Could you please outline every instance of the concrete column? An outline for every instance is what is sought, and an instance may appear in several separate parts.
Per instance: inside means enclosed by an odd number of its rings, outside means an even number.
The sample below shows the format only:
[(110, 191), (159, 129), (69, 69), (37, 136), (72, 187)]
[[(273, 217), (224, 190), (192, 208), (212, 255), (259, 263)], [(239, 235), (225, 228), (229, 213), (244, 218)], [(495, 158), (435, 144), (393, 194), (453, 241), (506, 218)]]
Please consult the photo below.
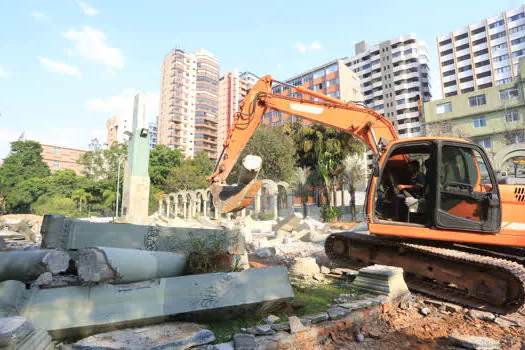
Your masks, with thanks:
[(205, 200), (203, 200), (203, 212), (202, 214), (205, 218), (207, 215), (207, 201)]
[(241, 217), (245, 217), (246, 215), (246, 208), (245, 208), (241, 210), (240, 215)]
[(187, 217), (187, 203), (185, 200), (183, 203), (183, 219), (186, 219)]
[(254, 208), (255, 214), (259, 214), (261, 210), (261, 193), (260, 190), (255, 198)]
[(177, 218), (178, 216), (178, 204), (176, 200), (174, 203), (173, 215), (174, 213), (174, 218)]
[(69, 265), (70, 257), (66, 252), (59, 250), (42, 250), (12, 251), (0, 253), (0, 281), (12, 280), (27, 281), (35, 279), (41, 274), (45, 272), (50, 272), (56, 274), (66, 271)]
[(293, 194), (291, 192), (287, 192), (286, 197), (286, 205), (288, 209), (293, 209)]
[(183, 272), (186, 262), (186, 255), (177, 253), (167, 252), (159, 252), (119, 248), (98, 247), (80, 249), (75, 259), (75, 261), (80, 279), (85, 282), (129, 283), (160, 278), (180, 276)]
[(163, 202), (164, 201), (160, 200), (158, 202), (158, 212), (159, 216), (162, 216), (163, 214)]
[(168, 219), (169, 219), (171, 215), (170, 216), (171, 210), (170, 199), (168, 198), (166, 202), (166, 206), (167, 210), (166, 209), (167, 214), (168, 215), (166, 215)]
[(270, 210), (274, 211), (273, 212), (273, 219), (277, 219), (278, 215), (277, 197), (277, 194), (274, 194), (270, 196)]

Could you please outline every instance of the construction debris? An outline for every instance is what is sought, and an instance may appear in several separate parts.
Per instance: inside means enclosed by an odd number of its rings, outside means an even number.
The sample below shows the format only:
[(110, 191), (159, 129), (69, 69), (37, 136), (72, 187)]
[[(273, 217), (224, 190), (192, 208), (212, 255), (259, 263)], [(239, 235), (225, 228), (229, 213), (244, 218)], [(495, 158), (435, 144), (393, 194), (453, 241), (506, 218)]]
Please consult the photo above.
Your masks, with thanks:
[(500, 349), (499, 341), (487, 337), (483, 337), (462, 335), (451, 335), (449, 338), (451, 344), (460, 346), (460, 347), (468, 349)]
[(51, 337), (46, 330), (39, 329), (35, 329), (34, 324), (28, 319), (24, 317), (15, 317), (0, 318), (0, 348), (15, 349), (41, 350), (54, 348)]
[(291, 275), (302, 278), (313, 278), (315, 275), (320, 273), (320, 268), (316, 262), (315, 258), (311, 257), (306, 257), (302, 258), (296, 258), (295, 264), (291, 267), (290, 272)]
[(300, 225), (302, 217), (302, 215), (294, 212), (274, 226), (273, 229), (277, 234), (278, 235), (285, 235), (290, 234)]
[(69, 335), (74, 331), (90, 333), (97, 327), (114, 325), (123, 322), (148, 322), (153, 319), (170, 315), (207, 310), (221, 309), (228, 313), (228, 308), (243, 305), (253, 307), (266, 306), (281, 302), (294, 296), (285, 267), (268, 267), (270, 268), (250, 269), (242, 272), (193, 275), (165, 278), (159, 280), (116, 285), (104, 284), (92, 286), (79, 286), (49, 289), (26, 289), (23, 283), (15, 281), (0, 282), (0, 317), (19, 315), (27, 317), (40, 327), (53, 332), (54, 336), (59, 337)]
[(186, 262), (186, 255), (182, 254), (166, 252), (157, 252), (136, 250), (119, 248), (94, 247), (88, 248), (80, 249), (75, 259), (78, 275), (83, 282), (91, 282), (128, 283), (160, 278), (180, 276), (184, 270)]
[(25, 251), (18, 251), (0, 252), (0, 282), (8, 280), (31, 281), (37, 279), (43, 272), (49, 272), (52, 274), (57, 274), (68, 270), (70, 258), (68, 254), (61, 250), (27, 250)]
[(207, 344), (215, 341), (215, 335), (210, 331), (197, 324), (191, 323), (172, 322), (140, 328), (126, 329), (99, 334), (80, 340), (73, 345), (73, 349), (91, 350), (110, 349), (186, 349), (196, 346)]
[(358, 289), (368, 293), (384, 295), (391, 299), (400, 299), (409, 295), (410, 293), (403, 277), (403, 269), (401, 268), (381, 265), (373, 265), (360, 269), (358, 274), (352, 285)]
[(247, 155), (242, 161), (242, 165), (239, 172), (238, 183), (241, 184), (246, 185), (256, 178), (259, 173), (261, 169), (262, 163), (262, 158), (258, 156), (254, 155)]

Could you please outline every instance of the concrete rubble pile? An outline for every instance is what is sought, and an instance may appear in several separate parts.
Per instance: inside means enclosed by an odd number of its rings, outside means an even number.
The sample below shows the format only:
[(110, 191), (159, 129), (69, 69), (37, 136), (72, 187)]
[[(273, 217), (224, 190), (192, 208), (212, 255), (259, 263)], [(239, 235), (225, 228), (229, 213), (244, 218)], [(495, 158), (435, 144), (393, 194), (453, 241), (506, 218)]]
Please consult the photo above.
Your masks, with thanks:
[(0, 217), (0, 249), (15, 249), (32, 244), (39, 244), (41, 241), (40, 229), (41, 221), (40, 217), (33, 215), (26, 215), (22, 218), (11, 217), (11, 215), (8, 215)]
[(290, 255), (304, 257), (319, 255), (324, 255), (324, 243), (329, 234), (329, 224), (320, 222), (310, 217), (302, 218), (302, 214), (296, 212), (278, 221), (273, 220), (263, 221), (255, 221), (249, 217), (245, 217), (236, 222), (234, 227), (238, 227), (240, 231), (245, 238), (250, 253), (261, 254), (265, 257), (275, 254), (279, 256), (288, 256)]
[[(96, 223), (68, 218), (58, 215), (45, 215), (41, 228), (42, 240), (39, 250), (0, 251), (0, 315), (7, 324), (16, 317), (26, 317), (37, 328), (49, 333), (56, 339), (75, 334), (85, 336), (112, 329), (147, 325), (177, 315), (197, 314), (212, 311), (218, 314), (242, 308), (251, 312), (276, 307), (294, 295), (285, 266), (256, 269), (249, 268), (244, 237), (238, 229), (226, 229), (154, 226)], [(220, 249), (228, 257), (226, 272), (208, 271), (192, 275), (187, 269), (187, 263), (198, 249), (200, 255), (208, 249)]]

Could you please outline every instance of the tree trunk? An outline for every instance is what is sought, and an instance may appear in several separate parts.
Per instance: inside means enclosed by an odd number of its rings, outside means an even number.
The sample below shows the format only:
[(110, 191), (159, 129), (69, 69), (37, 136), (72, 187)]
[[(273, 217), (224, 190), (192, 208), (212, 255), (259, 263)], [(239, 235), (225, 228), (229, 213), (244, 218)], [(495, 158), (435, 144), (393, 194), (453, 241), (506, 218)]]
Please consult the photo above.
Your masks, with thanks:
[(344, 215), (345, 202), (345, 198), (344, 193), (345, 189), (344, 184), (344, 180), (342, 180), (341, 183), (341, 202), (342, 212)]
[(355, 222), (356, 220), (356, 216), (355, 197), (355, 189), (352, 187), (350, 187), (350, 205), (352, 222)]
[(305, 219), (308, 215), (308, 210), (306, 200), (305, 202), (304, 197), (302, 202), (303, 212), (303, 219)]

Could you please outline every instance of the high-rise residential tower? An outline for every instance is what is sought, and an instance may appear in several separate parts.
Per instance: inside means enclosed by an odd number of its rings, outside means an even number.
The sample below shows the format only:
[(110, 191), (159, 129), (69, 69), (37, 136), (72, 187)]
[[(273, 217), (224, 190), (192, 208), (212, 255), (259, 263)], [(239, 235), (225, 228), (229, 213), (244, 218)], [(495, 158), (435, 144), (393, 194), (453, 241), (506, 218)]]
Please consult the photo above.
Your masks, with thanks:
[[(338, 59), (295, 76), (284, 81), (285, 83), (295, 86), (301, 86), (320, 93), (346, 101), (362, 101), (362, 97), (360, 87), (360, 82), (358, 76), (345, 65), (343, 60)], [(279, 125), (283, 124), (289, 119), (293, 121), (296, 117), (276, 111), (271, 111), (263, 117), (262, 123), (272, 125)], [(317, 99), (294, 91), (288, 86), (277, 85), (272, 88), (273, 93), (293, 96), (310, 100), (315, 100)], [(310, 125), (309, 121), (303, 121), (303, 125)]]
[(480, 21), (443, 35), (437, 38), (437, 43), (439, 58), (442, 96), (444, 98), (494, 86), (510, 83), (518, 74), (518, 65), (519, 57), (525, 56), (525, 6), (523, 5), (517, 8)]
[(239, 109), (239, 104), (246, 95), (251, 87), (257, 82), (258, 78), (253, 74), (248, 72), (239, 73), (238, 69), (235, 69), (222, 75), (219, 80), (219, 93), (218, 134), (217, 151), (220, 155), (228, 131), (232, 125), (235, 114)]
[(392, 122), (397, 131), (400, 138), (418, 137), (422, 135), (421, 125), (418, 115), (418, 97), (424, 102), (431, 100), (428, 51), (425, 43), (417, 39), (415, 34), (408, 35), (385, 41), (370, 47), (363, 41), (355, 44), (355, 56), (345, 59), (346, 65), (359, 75), (364, 102), (371, 108), (382, 114)]
[(169, 147), (180, 149), (186, 157), (193, 157), (197, 151), (206, 151), (211, 159), (217, 159), (217, 130), (219, 62), (211, 53), (203, 49), (199, 49), (194, 52), (187, 52), (176, 48), (166, 56), (163, 62), (161, 76), (161, 86), (159, 114), (157, 118), (157, 144), (164, 144)]

